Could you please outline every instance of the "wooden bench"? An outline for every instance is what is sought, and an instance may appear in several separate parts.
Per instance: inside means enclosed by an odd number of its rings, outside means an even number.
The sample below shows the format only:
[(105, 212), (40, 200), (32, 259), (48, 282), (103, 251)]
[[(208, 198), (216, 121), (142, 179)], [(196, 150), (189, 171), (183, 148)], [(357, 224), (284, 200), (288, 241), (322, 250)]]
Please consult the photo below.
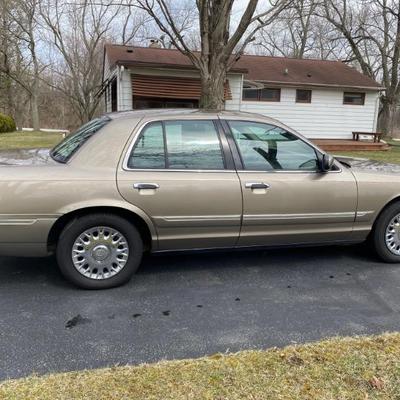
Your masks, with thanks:
[(383, 133), (379, 132), (352, 132), (354, 142), (355, 141), (359, 141), (360, 139), (360, 135), (374, 136), (373, 137), (374, 144), (375, 143), (380, 143)]

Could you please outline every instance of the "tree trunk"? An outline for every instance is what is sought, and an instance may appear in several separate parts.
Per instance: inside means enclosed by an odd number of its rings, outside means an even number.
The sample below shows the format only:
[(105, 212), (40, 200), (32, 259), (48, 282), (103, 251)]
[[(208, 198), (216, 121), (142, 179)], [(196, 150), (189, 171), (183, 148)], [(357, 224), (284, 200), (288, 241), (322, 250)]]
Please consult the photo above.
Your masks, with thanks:
[(225, 101), (224, 90), (226, 78), (226, 67), (220, 66), (214, 69), (215, 72), (204, 71), (200, 70), (201, 84), (201, 95), (199, 103), (199, 109), (220, 111), (225, 109)]
[(382, 100), (382, 107), (379, 114), (379, 130), (383, 132), (386, 135), (391, 135), (393, 130), (393, 120), (396, 108), (396, 103), (395, 103), (389, 99), (385, 98), (383, 99)]
[(31, 102), (30, 100), (31, 106), (31, 112), (32, 126), (33, 130), (37, 131), (40, 130), (39, 112), (38, 105), (38, 95), (35, 93), (33, 93), (31, 97)]
[(13, 99), (14, 97), (12, 82), (10, 78), (6, 74), (5, 79), (5, 93), (7, 98), (6, 109), (6, 114), (11, 116), (15, 118), (15, 107)]

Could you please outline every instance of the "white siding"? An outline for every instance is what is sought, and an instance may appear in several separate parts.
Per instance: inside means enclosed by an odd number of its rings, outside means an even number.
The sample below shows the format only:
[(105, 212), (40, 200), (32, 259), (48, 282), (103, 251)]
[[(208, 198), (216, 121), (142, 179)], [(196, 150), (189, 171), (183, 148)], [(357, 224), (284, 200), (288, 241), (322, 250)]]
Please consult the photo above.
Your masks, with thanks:
[(129, 71), (132, 73), (146, 75), (166, 76), (177, 77), (189, 77), (198, 78), (199, 74), (195, 71), (179, 70), (175, 69), (157, 68), (141, 68), (137, 67), (135, 68), (131, 68)]
[(103, 77), (103, 81), (105, 81), (110, 75), (110, 68), (108, 58), (109, 57), (105, 56), (104, 61), (104, 66)]
[(373, 132), (376, 128), (376, 107), (379, 95), (379, 91), (374, 91), (366, 92), (365, 104), (363, 106), (359, 105), (343, 105), (343, 94), (344, 90), (336, 89), (312, 89), (312, 102), (308, 104), (300, 103), (295, 103), (296, 89), (292, 88), (281, 88), (281, 102), (275, 102), (242, 101), (240, 111), (259, 113), (275, 118), (309, 138), (326, 138), (349, 139), (352, 131), (365, 131)]
[(124, 67), (124, 71), (120, 71), (120, 76), (118, 88), (118, 111), (122, 111), (131, 110), (133, 106), (132, 103), (132, 92), (131, 77), (131, 73), (129, 69), (125, 68)]
[(234, 111), (240, 110), (241, 105), (242, 89), (242, 75), (240, 74), (228, 74), (229, 85), (231, 90), (232, 98), (232, 100), (227, 100), (225, 103), (225, 109), (228, 110), (236, 110)]

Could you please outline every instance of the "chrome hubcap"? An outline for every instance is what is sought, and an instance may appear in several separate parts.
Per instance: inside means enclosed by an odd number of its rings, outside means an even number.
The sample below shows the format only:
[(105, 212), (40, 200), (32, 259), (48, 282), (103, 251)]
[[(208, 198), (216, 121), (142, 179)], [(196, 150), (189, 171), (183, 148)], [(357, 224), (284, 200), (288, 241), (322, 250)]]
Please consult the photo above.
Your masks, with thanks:
[(396, 255), (400, 255), (400, 214), (399, 214), (392, 219), (388, 225), (385, 236), (385, 242), (387, 247), (392, 253)]
[(92, 251), (92, 256), (94, 260), (99, 261), (103, 261), (107, 259), (111, 253), (108, 247), (104, 245), (97, 245), (99, 246), (95, 246)]
[(126, 239), (118, 230), (108, 227), (93, 227), (80, 234), (73, 244), (72, 253), (72, 258), (73, 264), (78, 271), (80, 273), (86, 277), (99, 280), (111, 278), (120, 272), (126, 264), (129, 256), (129, 247)]

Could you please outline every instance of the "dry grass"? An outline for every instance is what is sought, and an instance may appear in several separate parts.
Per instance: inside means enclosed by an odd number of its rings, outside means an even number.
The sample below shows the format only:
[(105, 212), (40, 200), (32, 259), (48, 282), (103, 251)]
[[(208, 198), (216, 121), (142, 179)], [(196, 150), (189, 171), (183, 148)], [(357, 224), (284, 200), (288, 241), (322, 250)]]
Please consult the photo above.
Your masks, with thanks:
[(22, 132), (0, 133), (0, 150), (15, 149), (47, 148), (53, 147), (62, 140), (62, 135), (58, 133), (54, 133), (40, 132), (35, 131), (29, 132), (24, 131)]
[(89, 371), (64, 373), (4, 382), (0, 384), (0, 398), (18, 400), (52, 399), (84, 400), (141, 399), (197, 399), (239, 400), (248, 399), (308, 399), (312, 400), (349, 399), (353, 400), (380, 399), (394, 400), (400, 398), (400, 334), (396, 333), (370, 337), (337, 338), (316, 343), (262, 351), (247, 351), (229, 355), (218, 355), (194, 360), (174, 361), (134, 367), (120, 367)]

